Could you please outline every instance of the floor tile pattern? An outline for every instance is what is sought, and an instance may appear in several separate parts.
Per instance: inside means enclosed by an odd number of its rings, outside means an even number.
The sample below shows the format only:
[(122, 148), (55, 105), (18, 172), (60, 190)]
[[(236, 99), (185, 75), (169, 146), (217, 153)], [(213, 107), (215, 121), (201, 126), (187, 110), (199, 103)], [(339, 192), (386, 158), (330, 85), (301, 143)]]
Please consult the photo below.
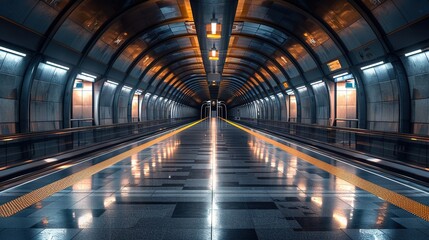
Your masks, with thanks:
[[(303, 161), (259, 140), (236, 128), (218, 120), (203, 122), (120, 162), (8, 218), (0, 218), (0, 239), (128, 239), (262, 239), (406, 239), (410, 236), (414, 239), (429, 239), (429, 223), (389, 203)], [(347, 166), (352, 173), (370, 180), (427, 204), (428, 194), (384, 179), (365, 171)], [(38, 183), (31, 183), (0, 193), (0, 201), (4, 202), (31, 190)], [(39, 180), (48, 182), (59, 177), (52, 175)], [(326, 161), (342, 165), (324, 156), (318, 156)]]

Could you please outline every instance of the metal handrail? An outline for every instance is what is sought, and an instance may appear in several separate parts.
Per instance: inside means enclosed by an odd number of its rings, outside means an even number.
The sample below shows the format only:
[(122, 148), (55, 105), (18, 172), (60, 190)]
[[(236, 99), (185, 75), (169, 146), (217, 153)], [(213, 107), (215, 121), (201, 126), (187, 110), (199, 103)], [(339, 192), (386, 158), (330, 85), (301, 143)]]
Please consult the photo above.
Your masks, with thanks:
[(171, 120), (177, 121), (178, 120), (187, 119), (185, 118), (174, 118), (172, 119), (154, 120), (137, 122), (127, 123), (123, 123), (104, 125), (90, 126), (80, 127), (68, 128), (57, 130), (42, 131), (38, 132), (20, 133), (10, 134), (4, 135), (0, 135), (0, 142), (3, 141), (19, 140), (21, 138), (30, 136), (31, 137), (36, 137), (46, 135), (59, 135), (69, 133), (81, 132), (89, 130), (95, 130), (113, 128), (125, 127), (129, 126), (144, 125), (148, 123), (154, 123), (165, 122)]
[(359, 129), (352, 129), (336, 127), (319, 126), (308, 124), (291, 123), (287, 122), (268, 120), (262, 120), (254, 121), (254, 119), (240, 119), (243, 123), (271, 131), (274, 131), (288, 136), (312, 141), (316, 144), (327, 144), (337, 148), (341, 148), (347, 151), (357, 151), (373, 157), (371, 158), (382, 158), (397, 162), (403, 165), (408, 165), (420, 168), (429, 168), (429, 152), (426, 151), (429, 147), (429, 138), (427, 137), (410, 134), (396, 133), (375, 131)]
[[(270, 122), (286, 124), (297, 126), (309, 127), (317, 129), (330, 130), (336, 130), (348, 132), (352, 133), (356, 133), (372, 135), (376, 134), (378, 135), (395, 137), (408, 138), (411, 140), (428, 141), (429, 141), (429, 137), (420, 135), (404, 133), (389, 132), (383, 131), (372, 130), (353, 128), (349, 128), (333, 126), (324, 126), (312, 124), (300, 123), (292, 122), (288, 122), (273, 120), (256, 119), (258, 121), (256, 122)], [(250, 118), (240, 118), (243, 120), (256, 120), (251, 118)]]
[(148, 131), (161, 130), (165, 128), (191, 121), (196, 118), (178, 118), (176, 119), (168, 119), (134, 123), (129, 123), (112, 125), (83, 127), (75, 129), (67, 129), (61, 130), (22, 134), (11, 135), (4, 137), (0, 141), (0, 171), (6, 167), (25, 163), (31, 160), (39, 161), (37, 160), (72, 150), (83, 148), (104, 142), (143, 133)]

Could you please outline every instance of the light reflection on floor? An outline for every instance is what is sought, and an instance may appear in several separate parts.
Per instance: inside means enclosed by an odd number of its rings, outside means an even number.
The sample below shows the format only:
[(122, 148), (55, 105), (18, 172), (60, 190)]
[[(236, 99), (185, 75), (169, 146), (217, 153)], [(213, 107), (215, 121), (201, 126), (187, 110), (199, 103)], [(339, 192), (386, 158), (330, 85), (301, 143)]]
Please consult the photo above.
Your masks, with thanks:
[[(206, 121), (164, 141), (94, 175), (10, 218), (0, 220), (0, 239), (45, 239), (53, 236), (57, 239), (315, 239), (404, 239), (412, 235), (414, 239), (429, 239), (428, 223), (354, 186), (272, 146), (220, 121)], [(417, 192), (395, 186), (410, 196), (423, 199), (428, 197)], [(23, 191), (29, 187), (24, 187), (15, 191)]]

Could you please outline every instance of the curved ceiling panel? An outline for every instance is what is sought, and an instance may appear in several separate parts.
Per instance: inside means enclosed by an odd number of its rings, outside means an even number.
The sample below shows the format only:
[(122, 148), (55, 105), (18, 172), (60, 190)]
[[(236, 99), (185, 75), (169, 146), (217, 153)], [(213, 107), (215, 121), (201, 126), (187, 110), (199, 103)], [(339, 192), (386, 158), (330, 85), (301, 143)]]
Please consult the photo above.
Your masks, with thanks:
[[(84, 69), (98, 74), (100, 82), (110, 78), (118, 82), (151, 94), (183, 101), (195, 106), (211, 98), (216, 98), (234, 105), (265, 98), (304, 85), (320, 80), (331, 81), (333, 75), (358, 68), (362, 65), (387, 58), (413, 44), (421, 44), (429, 40), (429, 33), (420, 30), (428, 23), (429, 7), (426, 0), (415, 0), (412, 5), (406, 0), (325, 0), (321, 1), (307, 0), (139, 0), (122, 1), (112, 0), (65, 0), (47, 1), (27, 0), (15, 1), (9, 0), (0, 2), (0, 25), (6, 27), (12, 26), (20, 31), (7, 36), (0, 36), (0, 40), (27, 50), (33, 54), (55, 58), (74, 67), (74, 73)], [(216, 19), (219, 38), (211, 39), (206, 36), (211, 30), (211, 23)], [(209, 60), (212, 48), (219, 60)], [(332, 62), (338, 63), (338, 68), (329, 68)], [(34, 38), (26, 39), (27, 35)]]

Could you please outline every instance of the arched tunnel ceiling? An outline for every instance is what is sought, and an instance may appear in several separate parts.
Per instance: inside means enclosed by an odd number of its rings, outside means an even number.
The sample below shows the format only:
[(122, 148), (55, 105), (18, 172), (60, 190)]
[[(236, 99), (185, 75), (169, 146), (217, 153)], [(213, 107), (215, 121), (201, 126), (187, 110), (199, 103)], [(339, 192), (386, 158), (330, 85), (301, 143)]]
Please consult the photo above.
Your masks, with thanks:
[[(132, 0), (128, 1), (112, 0), (23, 0), (17, 1), (7, 0), (0, 3), (0, 26), (11, 34), (1, 36), (1, 42), (13, 43), (36, 56), (40, 55), (47, 59), (52, 59), (73, 67), (76, 73), (83, 70), (100, 76), (99, 81), (110, 79), (143, 91), (194, 106), (212, 98), (216, 98), (234, 106), (270, 96), (320, 80), (331, 81), (334, 74), (353, 70), (357, 67), (409, 50), (410, 46), (427, 46), (428, 32), (422, 31), (422, 26), (428, 26), (429, 4), (423, 0), (416, 0), (411, 4), (405, 0), (299, 0)], [(214, 14), (221, 25), (221, 40), (206, 39), (206, 26)], [(219, 61), (213, 62), (208, 60), (209, 50), (214, 43), (219, 51)], [(207, 73), (218, 73), (221, 77), (219, 82), (208, 81)], [(339, 63), (339, 69), (330, 69), (328, 64), (334, 61)]]

